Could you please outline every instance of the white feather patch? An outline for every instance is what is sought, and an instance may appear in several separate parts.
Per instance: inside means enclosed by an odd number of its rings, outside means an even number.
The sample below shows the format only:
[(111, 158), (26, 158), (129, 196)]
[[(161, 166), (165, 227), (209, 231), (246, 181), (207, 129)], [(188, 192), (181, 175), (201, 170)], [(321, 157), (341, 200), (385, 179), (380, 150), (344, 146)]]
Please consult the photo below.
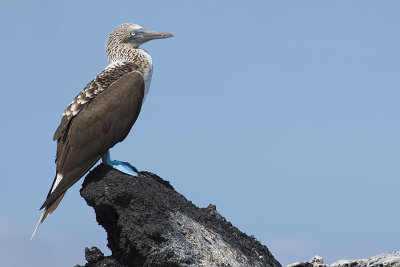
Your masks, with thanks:
[(51, 193), (54, 191), (63, 178), (63, 175), (59, 173), (58, 173), (56, 177), (55, 183), (54, 184), (51, 190)]
[(105, 69), (106, 72), (114, 69), (120, 66), (123, 66), (124, 64), (124, 62), (120, 61), (116, 61), (114, 62), (109, 64)]
[(84, 100), (78, 99), (77, 103), (78, 101), (78, 104), (82, 105), (89, 101), (90, 100)]
[(93, 98), (93, 93), (92, 93), (88, 91), (89, 92), (85, 92), (85, 96), (88, 98)]

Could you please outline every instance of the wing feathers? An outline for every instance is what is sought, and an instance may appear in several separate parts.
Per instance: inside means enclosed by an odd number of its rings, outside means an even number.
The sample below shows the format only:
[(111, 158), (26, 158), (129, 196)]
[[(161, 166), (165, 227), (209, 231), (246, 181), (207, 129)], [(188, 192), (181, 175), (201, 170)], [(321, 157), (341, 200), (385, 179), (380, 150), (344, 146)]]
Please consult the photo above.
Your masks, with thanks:
[(137, 65), (131, 62), (124, 62), (114, 66), (109, 66), (103, 71), (95, 77), (92, 81), (88, 83), (85, 87), (74, 99), (69, 105), (64, 112), (61, 122), (56, 131), (54, 135), (53, 140), (57, 140), (62, 137), (64, 133), (67, 130), (70, 120), (80, 112), (84, 106), (85, 106), (94, 98), (112, 85), (116, 81), (123, 76), (136, 70)]
[(57, 167), (57, 173), (63, 174), (63, 178), (53, 192), (49, 193), (48, 197), (42, 206), (45, 210), (62, 195), (92, 167), (101, 157), (106, 152), (117, 143), (125, 139), (136, 120), (140, 111), (144, 95), (144, 82), (140, 73), (136, 72), (131, 72), (120, 77), (111, 84), (108, 88), (85, 104), (77, 114), (69, 119), (64, 116), (59, 127), (56, 132), (54, 137), (58, 139), (56, 163)]
[(45, 220), (47, 216), (53, 212), (58, 206), (65, 194), (65, 192), (55, 200), (49, 207), (44, 210), (31, 237), (31, 239), (34, 237), (41, 223)]

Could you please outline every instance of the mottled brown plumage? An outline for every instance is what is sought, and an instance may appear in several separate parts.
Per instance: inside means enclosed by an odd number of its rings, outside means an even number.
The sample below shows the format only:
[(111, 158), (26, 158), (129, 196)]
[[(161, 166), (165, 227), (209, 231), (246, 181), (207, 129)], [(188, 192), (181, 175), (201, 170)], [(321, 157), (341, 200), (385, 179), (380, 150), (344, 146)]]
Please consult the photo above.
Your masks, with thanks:
[(32, 236), (36, 233), (38, 227), (50, 213), (56, 209), (68, 189), (75, 183), (113, 146), (125, 139), (139, 115), (143, 101), (149, 89), (152, 72), (152, 59), (147, 52), (139, 48), (139, 45), (149, 40), (172, 37), (172, 34), (146, 31), (136, 24), (120, 24), (110, 35), (106, 44), (106, 51), (110, 64), (107, 68), (98, 75), (77, 95), (64, 112), (60, 124), (55, 132), (53, 139), (57, 141), (56, 165), (56, 176), (45, 201), (41, 207), (44, 211)]
[[(129, 72), (115, 80), (104, 92), (95, 97), (90, 101), (82, 105), (79, 116), (75, 116), (69, 119), (63, 119), (55, 134), (57, 138), (57, 155), (56, 159), (57, 173), (62, 173), (63, 178), (53, 192), (49, 192), (48, 197), (41, 208), (48, 206), (64, 192), (84, 175), (107, 151), (117, 143), (125, 139), (136, 120), (140, 111), (144, 94), (144, 82), (142, 76), (137, 72)], [(115, 78), (110, 75), (110, 79)]]

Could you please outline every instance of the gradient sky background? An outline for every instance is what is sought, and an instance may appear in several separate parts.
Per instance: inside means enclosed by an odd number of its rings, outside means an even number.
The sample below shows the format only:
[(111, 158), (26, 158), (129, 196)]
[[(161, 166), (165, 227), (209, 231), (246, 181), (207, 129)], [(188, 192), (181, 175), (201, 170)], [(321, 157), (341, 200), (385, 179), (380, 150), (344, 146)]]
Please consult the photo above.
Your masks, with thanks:
[(69, 190), (58, 209), (41, 226), (33, 241), (28, 241), (41, 214), (38, 210), (45, 198), (55, 174), (54, 160), (56, 144), (51, 140), (65, 108), (83, 87), (106, 66), (105, 39), (119, 23), (132, 22), (152, 30), (173, 32), (175, 38), (150, 42), (142, 46), (153, 56), (154, 71), (151, 89), (139, 119), (127, 139), (110, 151), (113, 158), (132, 162), (138, 169), (153, 172), (170, 181), (177, 190), (201, 208), (213, 202), (221, 214), (241, 230), (261, 241), (283, 265), (321, 255), (327, 263), (346, 258), (368, 258), (379, 253), (400, 250), (400, 214), (399, 210), (400, 172), (400, 107), (400, 2), (396, 1), (158, 1), (13, 1), (0, 1), (1, 55), (1, 105), (0, 158), (1, 178), (0, 257), (2, 266), (71, 266), (84, 263), (84, 247), (95, 245), (107, 253), (105, 232), (96, 222), (94, 212), (79, 195), (82, 180)]

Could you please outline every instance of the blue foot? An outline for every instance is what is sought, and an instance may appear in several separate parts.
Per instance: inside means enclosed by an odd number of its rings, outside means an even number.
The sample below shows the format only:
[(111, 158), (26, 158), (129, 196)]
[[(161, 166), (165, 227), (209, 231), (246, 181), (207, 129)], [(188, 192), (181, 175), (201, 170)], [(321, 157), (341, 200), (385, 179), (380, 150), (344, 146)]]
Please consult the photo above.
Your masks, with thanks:
[(137, 169), (129, 164), (128, 162), (123, 162), (116, 160), (111, 160), (109, 151), (107, 151), (102, 157), (102, 162), (107, 165), (124, 173), (133, 176), (135, 176), (136, 173), (139, 173)]

